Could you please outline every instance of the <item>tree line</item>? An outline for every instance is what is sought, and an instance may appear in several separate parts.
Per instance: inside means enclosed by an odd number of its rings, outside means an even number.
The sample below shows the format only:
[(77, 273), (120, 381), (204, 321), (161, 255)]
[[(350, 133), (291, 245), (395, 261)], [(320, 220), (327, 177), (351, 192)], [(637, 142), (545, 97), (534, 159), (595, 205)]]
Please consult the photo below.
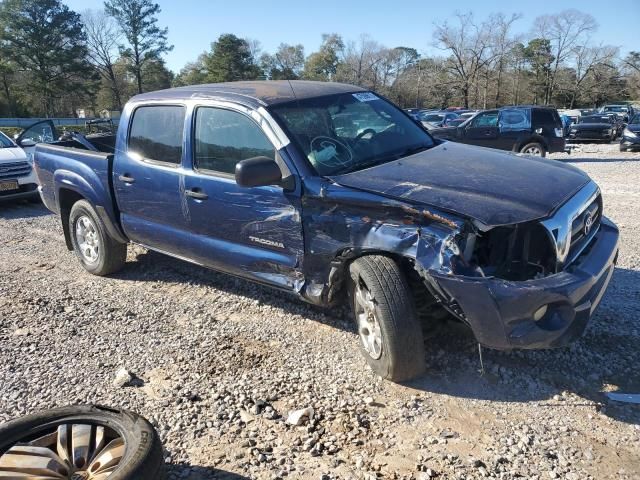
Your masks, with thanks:
[(344, 82), (363, 86), (383, 94), (405, 107), (444, 107), (453, 105), (474, 108), (489, 108), (509, 104), (549, 104), (569, 108), (598, 106), (606, 102), (640, 99), (640, 52), (633, 51), (622, 58), (617, 46), (595, 43), (592, 38), (598, 27), (592, 15), (573, 9), (535, 18), (528, 35), (516, 34), (515, 25), (522, 20), (522, 15), (493, 14), (479, 21), (472, 13), (457, 13), (445, 22), (436, 22), (428, 55), (411, 46), (387, 47), (366, 34), (354, 40), (347, 40), (337, 33), (324, 34), (319, 48), (307, 55), (302, 45), (282, 43), (273, 53), (264, 52), (258, 40), (241, 38), (231, 33), (221, 35), (195, 60), (186, 64), (176, 75), (167, 69), (163, 56), (173, 48), (168, 39), (168, 28), (160, 26), (157, 17), (161, 7), (151, 0), (105, 0), (103, 10), (72, 11), (60, 0), (5, 0), (0, 3), (0, 116), (73, 116), (79, 107), (97, 112), (102, 109), (119, 110), (131, 96), (142, 92), (183, 85), (257, 79), (302, 79)]

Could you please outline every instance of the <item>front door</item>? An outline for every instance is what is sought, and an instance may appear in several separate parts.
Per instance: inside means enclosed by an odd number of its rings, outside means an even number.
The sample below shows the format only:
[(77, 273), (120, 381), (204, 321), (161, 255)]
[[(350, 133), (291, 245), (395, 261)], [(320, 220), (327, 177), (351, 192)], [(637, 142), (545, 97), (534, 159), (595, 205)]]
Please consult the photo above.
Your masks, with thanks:
[(44, 120), (35, 123), (29, 126), (24, 130), (20, 134), (16, 139), (16, 142), (32, 160), (35, 150), (35, 145), (39, 143), (51, 143), (58, 140), (58, 132), (52, 120)]
[(184, 179), (182, 166), (186, 107), (179, 105), (145, 105), (134, 109), (125, 151), (116, 152), (113, 170), (113, 183), (121, 216), (121, 224), (128, 238), (137, 243), (159, 250), (179, 255), (189, 235), (187, 222), (188, 212), (181, 192)]
[(475, 116), (466, 127), (463, 135), (462, 142), (469, 144), (493, 148), (497, 148), (499, 132), (498, 127), (498, 110), (493, 110), (480, 113)]
[(277, 160), (283, 171), (283, 177), (289, 174), (289, 170), (266, 135), (254, 120), (240, 111), (226, 108), (203, 106), (196, 108), (193, 114), (190, 158), (192, 162), (185, 178), (185, 199), (189, 213), (189, 223), (192, 236), (192, 257), (211, 267), (290, 290), (301, 288), (301, 264), (303, 249), (302, 222), (300, 212), (299, 194), (285, 191), (279, 186), (244, 188), (237, 185), (234, 176), (236, 162), (253, 157), (264, 156)]

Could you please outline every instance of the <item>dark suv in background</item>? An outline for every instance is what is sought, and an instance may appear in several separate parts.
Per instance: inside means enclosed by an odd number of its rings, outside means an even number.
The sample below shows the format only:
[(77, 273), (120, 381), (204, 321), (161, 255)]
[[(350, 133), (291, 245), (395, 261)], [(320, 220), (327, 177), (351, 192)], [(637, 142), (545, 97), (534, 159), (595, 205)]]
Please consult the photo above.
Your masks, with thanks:
[(563, 134), (563, 125), (556, 108), (533, 106), (511, 106), (498, 109), (482, 111), (458, 126), (431, 129), (429, 133), (438, 138), (463, 143), (523, 153), (538, 156), (544, 156), (548, 153), (565, 152), (565, 140)]

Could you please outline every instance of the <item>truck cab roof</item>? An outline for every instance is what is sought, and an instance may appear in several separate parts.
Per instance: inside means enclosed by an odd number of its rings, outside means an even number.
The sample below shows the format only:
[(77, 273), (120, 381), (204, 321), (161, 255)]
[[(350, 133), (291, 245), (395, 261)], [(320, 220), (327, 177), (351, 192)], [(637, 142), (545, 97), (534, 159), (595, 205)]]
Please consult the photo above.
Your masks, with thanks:
[(272, 81), (246, 81), (198, 85), (172, 88), (153, 92), (145, 93), (133, 97), (132, 102), (142, 102), (172, 100), (182, 100), (194, 98), (210, 98), (230, 100), (256, 108), (270, 106), (298, 100), (336, 94), (363, 91), (367, 90), (357, 86), (339, 83), (314, 81), (286, 80), (276, 80)]

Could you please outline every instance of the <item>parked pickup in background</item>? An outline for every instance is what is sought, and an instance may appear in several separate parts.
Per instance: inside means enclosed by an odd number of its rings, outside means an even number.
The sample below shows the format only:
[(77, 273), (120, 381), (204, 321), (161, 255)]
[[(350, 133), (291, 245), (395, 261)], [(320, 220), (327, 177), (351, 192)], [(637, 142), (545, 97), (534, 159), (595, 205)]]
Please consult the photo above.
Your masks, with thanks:
[(562, 163), (436, 140), (400, 109), (374, 93), (353, 86), (334, 83), (271, 81), (205, 85), (178, 88), (139, 95), (126, 104), (117, 134), (94, 141), (78, 137), (36, 147), (35, 160), (45, 206), (60, 215), (67, 246), (74, 250), (83, 268), (96, 275), (112, 274), (124, 266), (129, 241), (192, 262), (290, 292), (302, 299), (324, 307), (346, 300), (353, 309), (362, 351), (370, 366), (382, 377), (398, 381), (419, 375), (426, 365), (422, 327), (447, 317), (468, 324), (480, 344), (497, 349), (558, 347), (580, 335), (604, 294), (618, 255), (618, 228), (605, 217), (599, 188), (584, 172)]

